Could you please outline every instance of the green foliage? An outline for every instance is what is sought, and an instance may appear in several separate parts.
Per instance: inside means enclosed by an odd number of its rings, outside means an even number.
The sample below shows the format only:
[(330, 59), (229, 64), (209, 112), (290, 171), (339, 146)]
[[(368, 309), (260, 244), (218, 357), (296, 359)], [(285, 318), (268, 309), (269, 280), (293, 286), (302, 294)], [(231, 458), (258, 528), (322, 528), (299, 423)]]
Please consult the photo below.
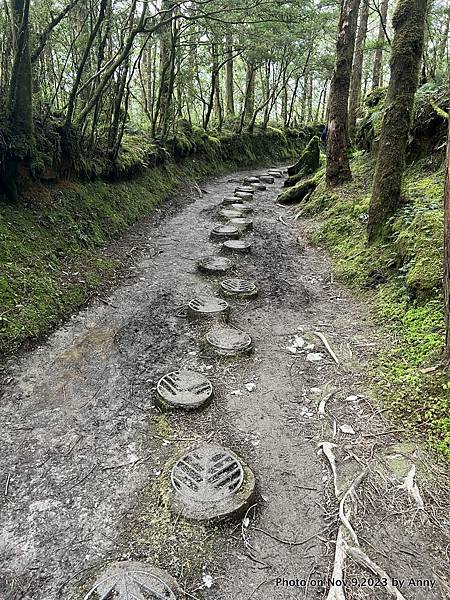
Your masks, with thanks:
[[(442, 242), (443, 229), (442, 202), (444, 179), (442, 170), (431, 174), (426, 171), (423, 163), (409, 169), (405, 179), (405, 205), (393, 219), (393, 237), (386, 244), (366, 245), (366, 225), (372, 163), (367, 157), (357, 156), (352, 166), (354, 180), (350, 185), (329, 193), (321, 182), (302, 212), (320, 218), (321, 224), (315, 239), (326, 245), (335, 260), (335, 268), (338, 278), (372, 301), (375, 321), (386, 331), (387, 343), (373, 365), (372, 373), (378, 394), (396, 415), (426, 438), (430, 444), (450, 459), (450, 399), (448, 373), (443, 367), (424, 374), (420, 369), (439, 363), (444, 344), (444, 322), (441, 286), (443, 253)], [(373, 269), (383, 274), (387, 282), (369, 291)]]

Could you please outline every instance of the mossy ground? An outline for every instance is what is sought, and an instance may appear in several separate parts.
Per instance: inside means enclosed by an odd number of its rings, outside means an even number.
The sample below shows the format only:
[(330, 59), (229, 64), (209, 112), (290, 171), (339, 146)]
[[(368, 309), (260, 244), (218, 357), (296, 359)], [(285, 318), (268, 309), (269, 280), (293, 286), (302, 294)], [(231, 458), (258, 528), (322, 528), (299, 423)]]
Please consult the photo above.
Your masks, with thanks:
[[(104, 250), (110, 241), (124, 233), (131, 224), (151, 214), (157, 205), (170, 197), (181, 185), (204, 178), (213, 173), (275, 160), (286, 160), (299, 154), (304, 142), (300, 132), (283, 133), (272, 128), (264, 133), (236, 135), (222, 135), (220, 140), (197, 131), (190, 138), (178, 136), (162, 161), (161, 157), (162, 149), (145, 146), (139, 138), (125, 140), (117, 168), (124, 178), (117, 181), (60, 181), (52, 185), (28, 184), (23, 198), (16, 206), (0, 202), (0, 355), (14, 351), (25, 341), (45, 334), (87, 301), (108, 281), (113, 278), (120, 261), (105, 254)], [(149, 167), (151, 153), (161, 162), (157, 166)]]
[[(315, 239), (326, 246), (333, 257), (338, 278), (371, 301), (375, 320), (381, 331), (389, 332), (389, 343), (374, 362), (372, 374), (380, 397), (404, 424), (424, 436), (427, 442), (450, 460), (450, 392), (449, 375), (441, 360), (444, 341), (443, 299), (441, 290), (442, 272), (443, 221), (442, 206), (444, 178), (442, 169), (430, 170), (425, 160), (408, 169), (404, 186), (404, 205), (393, 220), (393, 236), (389, 243), (366, 246), (366, 223), (374, 161), (365, 155), (357, 155), (353, 161), (353, 183), (327, 193), (323, 180), (302, 212), (319, 218), (319, 228), (315, 234)], [(383, 276), (387, 282), (373, 287), (374, 276)]]

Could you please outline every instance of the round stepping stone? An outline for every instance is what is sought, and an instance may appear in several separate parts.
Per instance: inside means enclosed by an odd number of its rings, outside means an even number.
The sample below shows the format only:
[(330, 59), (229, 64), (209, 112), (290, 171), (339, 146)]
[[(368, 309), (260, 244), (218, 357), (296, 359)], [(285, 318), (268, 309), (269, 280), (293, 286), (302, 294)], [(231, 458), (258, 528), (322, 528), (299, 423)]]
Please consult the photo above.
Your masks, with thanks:
[(274, 169), (270, 169), (269, 171), (268, 169), (268, 174), (276, 178), (282, 178), (282, 176), (283, 176), (281, 171)]
[(202, 374), (189, 370), (178, 370), (167, 374), (160, 379), (157, 384), (157, 397), (158, 403), (166, 408), (172, 408), (188, 410), (192, 410), (197, 409), (210, 401), (213, 395), (213, 388), (211, 382)]
[(233, 267), (233, 262), (229, 259), (219, 256), (209, 256), (200, 259), (197, 264), (197, 268), (202, 272), (208, 274), (218, 274), (225, 273)]
[(221, 291), (225, 296), (230, 297), (234, 297), (246, 299), (255, 298), (258, 294), (258, 290), (256, 286), (253, 282), (246, 280), (235, 278), (230, 278), (222, 281), (220, 285)]
[(212, 297), (208, 298), (195, 298), (190, 301), (188, 305), (188, 316), (192, 319), (220, 319), (227, 320), (230, 311), (230, 307), (228, 303), (220, 298)]
[(144, 563), (140, 563), (132, 561), (124, 561), (111, 564), (98, 578), (95, 584), (83, 599), (86, 600), (99, 600), (109, 598), (113, 598), (117, 600), (130, 600), (130, 598), (149, 598), (169, 600), (181, 600), (182, 594), (177, 582), (169, 574), (162, 570)]
[(246, 240), (242, 240), (227, 240), (223, 243), (222, 247), (222, 251), (226, 253), (233, 254), (247, 254), (251, 252), (252, 242)]
[(217, 239), (221, 240), (226, 239), (236, 239), (240, 237), (241, 233), (238, 227), (231, 225), (216, 225), (212, 230), (210, 234), (210, 239)]
[(253, 228), (253, 221), (251, 218), (239, 217), (234, 217), (229, 219), (229, 224), (238, 227), (244, 231), (252, 230)]
[(222, 205), (228, 205), (238, 203), (243, 203), (243, 201), (242, 199), (235, 196), (232, 196), (228, 197), (224, 197), (222, 201)]
[(230, 207), (231, 208), (225, 208), (220, 210), (219, 213), (220, 217), (221, 217), (225, 219), (230, 219), (236, 217), (238, 217), (242, 215), (241, 211), (239, 209), (235, 209)]
[(250, 177), (245, 177), (243, 181), (245, 185), (248, 184), (252, 184), (259, 183), (260, 179), (259, 177), (253, 176), (248, 176)]
[(266, 174), (260, 176), (260, 181), (264, 183), (273, 184), (274, 182), (274, 176), (272, 175)]
[(255, 477), (249, 468), (231, 451), (215, 444), (199, 446), (182, 455), (175, 463), (171, 471), (171, 490), (169, 500), (169, 505), (172, 511), (186, 518), (201, 521), (216, 522), (241, 515), (248, 509), (255, 497)]
[(253, 209), (251, 206), (238, 204), (232, 204), (234, 205), (230, 205), (230, 208), (237, 211), (241, 214), (248, 214), (253, 213)]
[(222, 356), (236, 356), (250, 353), (252, 349), (252, 339), (248, 334), (237, 329), (231, 326), (223, 325), (218, 325), (209, 331), (206, 336), (206, 341), (216, 353)]
[(243, 200), (251, 200), (253, 199), (253, 195), (252, 193), (244, 192), (239, 192), (239, 191), (234, 194), (236, 198), (240, 198)]
[(235, 188), (235, 193), (238, 192), (240, 192), (254, 194), (255, 190), (252, 186), (239, 186)]
[(268, 188), (267, 187), (266, 185), (262, 183), (257, 183), (259, 184), (252, 184), (252, 186), (255, 190), (260, 191), (264, 191)]

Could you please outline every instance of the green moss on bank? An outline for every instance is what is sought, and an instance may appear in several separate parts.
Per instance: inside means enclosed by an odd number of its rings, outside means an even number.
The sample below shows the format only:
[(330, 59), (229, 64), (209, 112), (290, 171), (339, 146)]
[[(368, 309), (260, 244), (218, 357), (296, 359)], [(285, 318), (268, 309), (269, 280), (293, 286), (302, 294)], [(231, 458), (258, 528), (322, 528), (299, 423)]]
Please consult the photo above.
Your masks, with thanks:
[[(16, 205), (0, 204), (0, 354), (6, 354), (16, 349), (26, 340), (43, 335), (85, 303), (106, 281), (111, 280), (119, 266), (118, 260), (105, 255), (104, 250), (110, 241), (124, 233), (130, 225), (150, 214), (159, 203), (167, 199), (182, 185), (220, 171), (271, 161), (288, 159), (298, 154), (303, 147), (304, 137), (300, 132), (281, 132), (271, 129), (267, 132), (244, 136), (224, 135), (220, 140), (198, 131), (191, 134), (188, 148), (181, 150), (182, 140), (173, 141), (173, 158), (168, 160), (169, 150), (145, 145), (140, 137), (126, 138), (116, 169), (129, 179), (114, 181), (63, 181), (50, 185), (35, 184), (27, 186), (26, 197)], [(153, 162), (159, 162), (158, 166), (151, 166)]]
[(316, 240), (325, 245), (335, 260), (335, 269), (339, 279), (372, 301), (376, 322), (389, 333), (390, 343), (377, 358), (373, 366), (373, 375), (380, 396), (388, 407), (407, 425), (425, 437), (431, 445), (450, 460), (450, 396), (449, 375), (440, 362), (444, 341), (443, 299), (441, 289), (443, 253), (442, 243), (443, 231), (442, 201), (444, 178), (442, 170), (428, 173), (423, 162), (407, 172), (405, 183), (405, 204), (393, 220), (393, 236), (389, 243), (366, 247), (366, 224), (373, 164), (366, 156), (358, 156), (353, 163), (354, 180), (350, 185), (327, 192), (322, 181), (303, 212), (318, 217), (321, 225), (315, 235)]

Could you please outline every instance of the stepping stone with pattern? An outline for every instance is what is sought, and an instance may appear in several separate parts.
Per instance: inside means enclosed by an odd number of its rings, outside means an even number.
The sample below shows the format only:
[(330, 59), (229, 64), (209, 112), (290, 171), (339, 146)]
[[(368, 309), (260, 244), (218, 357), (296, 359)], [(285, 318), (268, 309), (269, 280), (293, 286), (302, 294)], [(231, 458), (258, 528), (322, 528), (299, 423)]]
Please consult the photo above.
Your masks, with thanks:
[(190, 370), (176, 370), (165, 375), (158, 381), (156, 391), (157, 392), (156, 399), (158, 404), (164, 408), (191, 410), (197, 409), (209, 403), (213, 396), (213, 387), (211, 383), (203, 374)]

